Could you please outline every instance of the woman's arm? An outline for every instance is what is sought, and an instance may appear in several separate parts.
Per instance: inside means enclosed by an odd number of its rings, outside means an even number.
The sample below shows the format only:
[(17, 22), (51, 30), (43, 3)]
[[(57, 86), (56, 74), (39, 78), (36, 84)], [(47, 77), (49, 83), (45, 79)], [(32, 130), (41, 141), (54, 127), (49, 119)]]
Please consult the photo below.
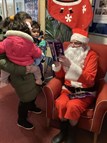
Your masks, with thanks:
[(0, 69), (1, 69), (11, 74), (18, 75), (25, 75), (26, 73), (26, 67), (22, 66), (20, 66), (11, 62), (6, 58), (5, 59), (1, 59), (0, 62)]

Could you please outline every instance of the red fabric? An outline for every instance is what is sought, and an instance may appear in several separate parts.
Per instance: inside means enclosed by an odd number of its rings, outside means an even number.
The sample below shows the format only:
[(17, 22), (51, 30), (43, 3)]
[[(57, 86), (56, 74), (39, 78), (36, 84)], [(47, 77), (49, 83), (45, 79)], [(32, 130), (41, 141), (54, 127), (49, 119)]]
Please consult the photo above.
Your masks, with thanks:
[(23, 66), (31, 65), (34, 61), (34, 58), (39, 58), (41, 56), (41, 52), (40, 48), (39, 48), (31, 41), (25, 38), (21, 37), (21, 35), (19, 36), (10, 36), (6, 38), (6, 39), (1, 42), (0, 43), (0, 54), (5, 53), (9, 60), (16, 64)]
[(61, 95), (57, 98), (55, 102), (57, 111), (58, 111), (58, 115), (60, 119), (64, 119), (62, 118), (73, 120), (77, 120), (81, 117), (80, 116), (93, 101), (95, 99), (92, 97), (88, 97), (81, 99), (74, 99), (70, 100), (67, 95), (68, 93), (69, 95), (69, 92), (65, 90), (62, 90), (62, 91)]
[(82, 35), (86, 37), (88, 37), (88, 32), (82, 29), (79, 28), (75, 28), (71, 31), (73, 31), (73, 34), (77, 33)]
[(63, 23), (71, 28), (71, 29), (76, 27), (84, 29), (87, 29), (92, 20), (93, 16), (93, 14), (92, 7), (89, 0), (79, 0), (74, 2), (70, 2), (70, 0), (65, 2), (62, 0), (63, 1), (52, 0), (48, 0), (48, 11), (51, 16), (57, 20)]
[(98, 69), (98, 55), (92, 50), (90, 50), (85, 60), (84, 64), (84, 68), (82, 74), (79, 78), (78, 81), (81, 82), (82, 82), (83, 87), (92, 87), (95, 83), (95, 79)]
[[(94, 83), (97, 71), (98, 64), (97, 60), (98, 62), (98, 56), (94, 51), (90, 50), (89, 53), (88, 53), (84, 63), (84, 67), (82, 73), (77, 81), (78, 82), (82, 83), (82, 87), (86, 88), (91, 87), (95, 84)], [(64, 72), (62, 67), (59, 71), (55, 72), (56, 77), (59, 78), (64, 77)], [(69, 79), (65, 79), (65, 84), (71, 86), (72, 84), (72, 79), (68, 80)], [(75, 70), (77, 70), (76, 68)], [(72, 64), (71, 65), (72, 67)]]

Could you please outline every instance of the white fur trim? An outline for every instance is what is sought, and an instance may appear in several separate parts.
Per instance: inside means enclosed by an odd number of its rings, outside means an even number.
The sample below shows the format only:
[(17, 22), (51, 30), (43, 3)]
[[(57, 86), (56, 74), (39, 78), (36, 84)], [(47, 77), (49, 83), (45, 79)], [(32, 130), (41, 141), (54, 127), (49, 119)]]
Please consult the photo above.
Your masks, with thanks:
[[(88, 48), (84, 51), (84, 49), (82, 48), (78, 48), (80, 49), (76, 48), (68, 47), (68, 51), (67, 49), (65, 53), (66, 57), (68, 57), (71, 61), (71, 65), (67, 72), (66, 73), (65, 78), (69, 80), (77, 81), (82, 73), (82, 71), (84, 67), (84, 62), (88, 52), (90, 49), (90, 47), (86, 47)], [(71, 51), (74, 51), (72, 52), (70, 52), (70, 51), (71, 48)], [(77, 50), (77, 54), (76, 52)], [(73, 56), (74, 55), (76, 56)]]
[(70, 41), (75, 40), (79, 41), (83, 43), (88, 43), (89, 42), (89, 38), (81, 34), (75, 33), (71, 36), (71, 37)]
[(5, 35), (6, 37), (11, 36), (19, 36), (29, 40), (33, 42), (33, 38), (28, 34), (24, 32), (15, 30), (8, 30)]
[(69, 3), (65, 2), (63, 2), (59, 1), (61, 2), (54, 0), (53, 1), (54, 3), (62, 6), (70, 6), (79, 5), (77, 4), (81, 3), (82, 0), (79, 0), (75, 2), (67, 2)]
[(78, 87), (82, 88), (82, 83), (77, 81), (71, 81), (71, 85), (76, 88)]
[(61, 64), (59, 62), (59, 66), (56, 67), (55, 64), (52, 64), (52, 70), (56, 72), (58, 72), (61, 68)]
[(77, 65), (76, 64), (72, 62), (70, 67), (68, 71), (66, 72), (65, 79), (71, 80), (75, 80), (74, 81), (79, 79), (79, 78), (82, 73), (82, 68)]

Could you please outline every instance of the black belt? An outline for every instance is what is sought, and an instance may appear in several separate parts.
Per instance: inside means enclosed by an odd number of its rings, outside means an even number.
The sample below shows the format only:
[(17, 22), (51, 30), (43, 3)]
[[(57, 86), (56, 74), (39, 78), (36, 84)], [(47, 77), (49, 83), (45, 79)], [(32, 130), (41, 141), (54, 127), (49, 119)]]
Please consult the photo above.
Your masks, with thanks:
[(92, 92), (96, 91), (95, 90), (95, 86), (87, 88), (83, 88), (77, 87), (78, 88), (72, 87), (71, 87), (67, 85), (64, 84), (64, 85), (70, 92), (75, 93), (83, 91)]

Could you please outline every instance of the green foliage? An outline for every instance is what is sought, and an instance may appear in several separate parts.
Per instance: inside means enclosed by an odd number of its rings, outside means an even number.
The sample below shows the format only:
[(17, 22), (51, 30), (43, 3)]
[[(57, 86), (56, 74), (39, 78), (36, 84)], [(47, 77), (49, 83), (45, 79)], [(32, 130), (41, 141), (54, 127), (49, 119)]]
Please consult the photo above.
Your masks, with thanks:
[(57, 40), (63, 42), (65, 41), (69, 41), (71, 36), (72, 32), (70, 28), (54, 19), (48, 15), (47, 15), (45, 20), (46, 22), (46, 40)]

